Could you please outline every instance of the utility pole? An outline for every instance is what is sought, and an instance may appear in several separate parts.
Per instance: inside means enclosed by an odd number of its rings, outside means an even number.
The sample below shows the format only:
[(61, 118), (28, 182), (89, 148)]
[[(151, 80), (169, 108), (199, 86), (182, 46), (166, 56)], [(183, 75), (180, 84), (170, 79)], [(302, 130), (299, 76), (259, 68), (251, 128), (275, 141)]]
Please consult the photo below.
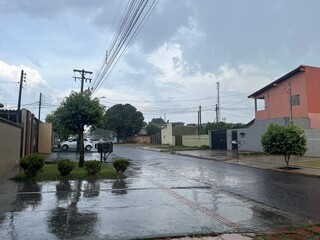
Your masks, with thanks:
[(91, 80), (93, 79), (89, 78), (84, 77), (86, 76), (84, 75), (88, 74), (92, 75), (91, 74), (94, 72), (88, 71), (83, 70), (85, 69), (80, 70), (76, 69), (73, 69), (74, 73), (77, 72), (81, 74), (81, 77), (74, 77), (75, 81), (78, 79), (80, 79), (81, 83), (81, 93), (83, 93), (84, 81), (87, 81), (85, 82), (89, 81), (91, 84)]
[(39, 105), (38, 118), (39, 123), (40, 121), (40, 117), (42, 102), (42, 93), (40, 93), (39, 100)]
[(202, 133), (201, 132), (201, 105), (199, 106), (198, 117), (198, 134)]
[(219, 81), (215, 84), (217, 84), (217, 97), (216, 112), (216, 122), (218, 123), (220, 120), (220, 92), (219, 88), (220, 90), (220, 85)]
[(218, 113), (218, 104), (215, 105), (216, 119), (216, 120), (217, 125), (219, 120)]
[(288, 84), (288, 88), (289, 104), (289, 125), (293, 124), (292, 123), (292, 97), (291, 86), (291, 82), (289, 82)]
[(17, 112), (16, 119), (16, 123), (20, 123), (21, 122), (21, 118), (20, 114), (21, 116), (20, 110), (21, 112), (21, 98), (22, 94), (23, 82), (25, 82), (26, 76), (26, 72), (25, 74), (23, 70), (21, 70), (20, 82), (19, 89), (18, 103)]

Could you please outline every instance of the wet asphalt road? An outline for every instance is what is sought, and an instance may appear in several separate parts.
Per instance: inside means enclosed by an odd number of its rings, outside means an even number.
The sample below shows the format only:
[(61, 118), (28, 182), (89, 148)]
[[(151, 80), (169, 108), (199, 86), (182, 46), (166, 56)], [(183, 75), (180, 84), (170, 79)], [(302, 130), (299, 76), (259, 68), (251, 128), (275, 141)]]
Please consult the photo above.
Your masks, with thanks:
[[(115, 146), (114, 151), (109, 158), (126, 157), (131, 160), (131, 166), (127, 173), (127, 178), (123, 180), (77, 181), (15, 183), (6, 181), (1, 184), (0, 191), (0, 239), (131, 239), (161, 236), (168, 236), (217, 232), (229, 232), (258, 231), (274, 228), (302, 225), (312, 222), (320, 223), (320, 179), (296, 175), (250, 168), (200, 159), (155, 152), (134, 148)], [(54, 153), (53, 157), (75, 157), (76, 153)], [(98, 153), (86, 153), (86, 159), (99, 159)]]

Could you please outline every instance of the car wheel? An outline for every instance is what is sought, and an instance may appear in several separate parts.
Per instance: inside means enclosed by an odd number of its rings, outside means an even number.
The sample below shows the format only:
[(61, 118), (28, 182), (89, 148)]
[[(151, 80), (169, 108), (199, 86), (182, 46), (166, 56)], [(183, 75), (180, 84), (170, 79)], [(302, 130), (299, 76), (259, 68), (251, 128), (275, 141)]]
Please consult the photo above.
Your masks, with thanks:
[(69, 147), (67, 146), (69, 145), (63, 145), (62, 148), (62, 150), (67, 151)]
[(91, 151), (91, 148), (93, 148), (89, 145), (88, 144), (85, 148), (86, 151)]

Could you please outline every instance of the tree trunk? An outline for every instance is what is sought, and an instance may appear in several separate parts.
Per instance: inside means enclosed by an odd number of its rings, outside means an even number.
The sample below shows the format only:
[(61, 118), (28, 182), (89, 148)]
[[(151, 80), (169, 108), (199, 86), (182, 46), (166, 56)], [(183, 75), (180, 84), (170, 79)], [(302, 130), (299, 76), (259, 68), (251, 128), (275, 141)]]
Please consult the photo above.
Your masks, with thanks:
[(285, 156), (286, 168), (289, 169), (289, 164), (290, 156), (286, 155)]
[(78, 133), (79, 137), (80, 151), (79, 162), (79, 166), (80, 168), (84, 167), (84, 144), (83, 131), (82, 131)]

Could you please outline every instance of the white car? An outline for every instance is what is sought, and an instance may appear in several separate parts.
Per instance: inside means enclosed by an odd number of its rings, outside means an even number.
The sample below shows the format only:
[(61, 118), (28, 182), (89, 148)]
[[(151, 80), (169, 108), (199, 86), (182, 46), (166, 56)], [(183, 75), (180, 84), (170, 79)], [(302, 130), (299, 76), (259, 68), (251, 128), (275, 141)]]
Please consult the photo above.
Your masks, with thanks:
[[(67, 150), (70, 148), (76, 148), (77, 146), (77, 142), (78, 138), (71, 138), (67, 141), (65, 141), (60, 144), (62, 150), (66, 151)], [(84, 138), (84, 147), (86, 151), (90, 151), (93, 147), (92, 141), (88, 139)]]

